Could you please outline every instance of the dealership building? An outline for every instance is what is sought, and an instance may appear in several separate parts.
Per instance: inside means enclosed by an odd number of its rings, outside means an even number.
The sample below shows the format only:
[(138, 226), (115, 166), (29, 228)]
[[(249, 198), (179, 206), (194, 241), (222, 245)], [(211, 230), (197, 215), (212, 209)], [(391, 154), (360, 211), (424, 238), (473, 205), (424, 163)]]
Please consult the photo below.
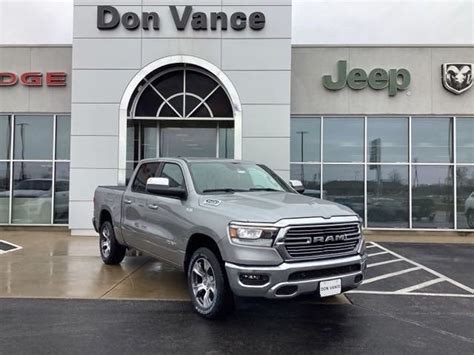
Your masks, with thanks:
[[(471, 2), (455, 1), (449, 9), (433, 8), (429, 11), (419, 4), (378, 4), (362, 1), (381, 17), (365, 24), (361, 19), (365, 9), (346, 2), (332, 1), (248, 0), (168, 0), (76, 0), (70, 10), (70, 43), (10, 43), (6, 31), (0, 38), (0, 226), (68, 226), (72, 235), (92, 235), (93, 192), (98, 185), (126, 184), (139, 160), (146, 158), (180, 156), (230, 158), (250, 160), (268, 165), (283, 178), (302, 180), (307, 195), (348, 205), (361, 216), (367, 229), (412, 230), (450, 230), (465, 232), (474, 228), (474, 90), (472, 86), (474, 58), (473, 8)], [(455, 14), (452, 26), (445, 24), (450, 13)], [(413, 34), (425, 24), (425, 33)]]

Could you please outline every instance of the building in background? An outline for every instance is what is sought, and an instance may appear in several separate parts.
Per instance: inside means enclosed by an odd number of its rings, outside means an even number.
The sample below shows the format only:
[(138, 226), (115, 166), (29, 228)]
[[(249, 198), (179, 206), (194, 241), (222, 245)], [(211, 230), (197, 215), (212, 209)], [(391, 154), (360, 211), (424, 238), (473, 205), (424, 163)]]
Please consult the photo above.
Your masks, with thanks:
[[(47, 21), (47, 26), (20, 16), (19, 6), (0, 1), (0, 17), (8, 26), (2, 27), (0, 54), (0, 225), (68, 225), (73, 235), (93, 234), (91, 223), (93, 191), (98, 184), (124, 184), (138, 160), (158, 156), (209, 156), (255, 160), (267, 164), (285, 178), (303, 179), (308, 195), (344, 203), (361, 215), (367, 228), (467, 230), (474, 228), (474, 91), (471, 87), (474, 58), (473, 3), (469, 1), (428, 2), (302, 1), (278, 0), (235, 2), (228, 0), (196, 1), (171, 3), (155, 0), (108, 1), (105, 8), (102, 1), (78, 0), (74, 4), (74, 26), (70, 25), (73, 3), (59, 1), (35, 21)], [(15, 19), (28, 22), (27, 31), (15, 32)]]

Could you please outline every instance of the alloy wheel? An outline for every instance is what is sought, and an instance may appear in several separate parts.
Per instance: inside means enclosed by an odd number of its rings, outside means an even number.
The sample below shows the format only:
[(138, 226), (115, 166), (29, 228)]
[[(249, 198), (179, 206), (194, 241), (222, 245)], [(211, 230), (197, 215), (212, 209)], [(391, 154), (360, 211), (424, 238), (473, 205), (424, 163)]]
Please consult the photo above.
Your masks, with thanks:
[(205, 309), (210, 309), (215, 303), (217, 294), (217, 290), (214, 270), (213, 269), (210, 263), (206, 258), (200, 257), (194, 263), (192, 269), (191, 278), (193, 294), (195, 299), (200, 306)]
[(100, 246), (102, 254), (106, 258), (110, 256), (111, 250), (111, 239), (110, 234), (111, 234), (109, 229), (106, 225), (102, 230), (101, 238), (100, 242)]

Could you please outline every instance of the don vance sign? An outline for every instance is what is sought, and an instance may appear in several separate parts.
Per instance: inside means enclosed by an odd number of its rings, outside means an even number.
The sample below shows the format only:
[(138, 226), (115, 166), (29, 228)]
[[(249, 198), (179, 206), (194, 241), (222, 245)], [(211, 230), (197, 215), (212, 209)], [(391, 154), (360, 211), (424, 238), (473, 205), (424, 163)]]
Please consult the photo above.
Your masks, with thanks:
[[(229, 28), (236, 31), (240, 31), (244, 30), (248, 27), (252, 30), (257, 31), (261, 30), (265, 27), (266, 19), (263, 12), (253, 12), (248, 15), (243, 12), (238, 11), (231, 14), (224, 12), (193, 12), (193, 6), (187, 6), (181, 7), (173, 6), (168, 6), (175, 26), (178, 31), (183, 31), (189, 27), (196, 31), (218, 30), (227, 31)], [(126, 29), (132, 31), (141, 27), (144, 30), (159, 30), (161, 23), (160, 13), (154, 12), (143, 12), (140, 14), (133, 12), (126, 12), (121, 14), (118, 9), (112, 6), (97, 6), (97, 28), (100, 30), (113, 30), (121, 25)]]

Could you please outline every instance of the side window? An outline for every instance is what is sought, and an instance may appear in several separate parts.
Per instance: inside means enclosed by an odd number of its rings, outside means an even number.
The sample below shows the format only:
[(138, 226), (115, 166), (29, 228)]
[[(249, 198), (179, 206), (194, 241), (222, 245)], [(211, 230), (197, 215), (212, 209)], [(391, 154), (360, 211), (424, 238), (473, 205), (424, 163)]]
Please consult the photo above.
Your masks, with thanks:
[(170, 188), (171, 187), (185, 187), (184, 178), (181, 168), (176, 164), (170, 163), (166, 163), (163, 168), (161, 175), (161, 177), (165, 177), (169, 179)]
[(159, 163), (148, 163), (142, 165), (139, 169), (132, 186), (131, 191), (141, 193), (146, 193), (146, 185), (148, 178), (152, 177), (156, 177), (159, 165)]

